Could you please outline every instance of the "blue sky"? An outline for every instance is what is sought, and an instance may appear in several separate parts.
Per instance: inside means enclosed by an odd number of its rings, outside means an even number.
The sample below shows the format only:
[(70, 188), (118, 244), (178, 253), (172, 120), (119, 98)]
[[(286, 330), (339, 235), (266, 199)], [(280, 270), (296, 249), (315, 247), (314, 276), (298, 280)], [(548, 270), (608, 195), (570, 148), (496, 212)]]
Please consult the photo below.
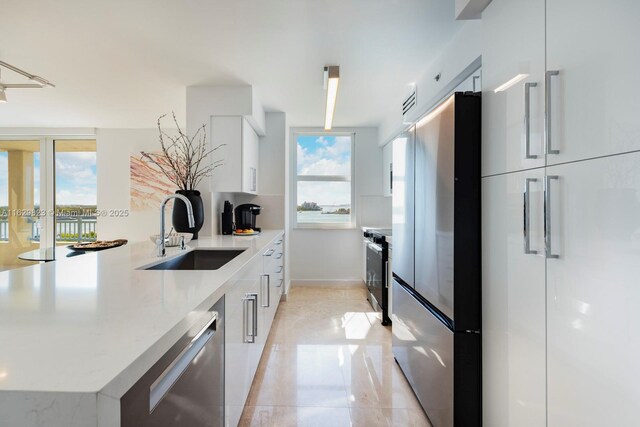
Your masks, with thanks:
[[(72, 204), (92, 205), (96, 204), (97, 173), (96, 168), (96, 152), (57, 152), (56, 157), (56, 198), (57, 204), (67, 205)], [(0, 206), (6, 206), (8, 202), (8, 152), (0, 152)], [(34, 153), (34, 202), (39, 205), (40, 169), (40, 162), (39, 153)]]
[(96, 205), (97, 174), (96, 165), (96, 152), (57, 152), (56, 155), (56, 205), (69, 205), (73, 204), (88, 205)]
[(299, 175), (350, 175), (351, 161), (351, 136), (336, 136), (326, 135), (322, 136), (312, 135), (299, 135), (297, 138), (297, 170)]
[[(298, 175), (351, 175), (351, 136), (313, 135), (298, 135), (297, 140), (297, 169)], [(347, 205), (351, 203), (350, 188), (350, 183), (346, 182), (298, 182), (298, 204), (305, 202), (315, 202), (321, 205)]]

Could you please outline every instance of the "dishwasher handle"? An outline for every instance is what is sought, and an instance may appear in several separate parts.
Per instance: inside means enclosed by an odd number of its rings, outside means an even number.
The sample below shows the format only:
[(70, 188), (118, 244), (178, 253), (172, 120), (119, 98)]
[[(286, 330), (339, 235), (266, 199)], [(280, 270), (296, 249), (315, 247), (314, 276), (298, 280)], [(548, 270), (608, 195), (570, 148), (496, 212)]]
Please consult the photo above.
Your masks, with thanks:
[(191, 363), (216, 333), (216, 323), (217, 315), (214, 315), (210, 321), (198, 332), (187, 346), (160, 375), (150, 386), (149, 403), (149, 413), (151, 413), (163, 399), (191, 364)]

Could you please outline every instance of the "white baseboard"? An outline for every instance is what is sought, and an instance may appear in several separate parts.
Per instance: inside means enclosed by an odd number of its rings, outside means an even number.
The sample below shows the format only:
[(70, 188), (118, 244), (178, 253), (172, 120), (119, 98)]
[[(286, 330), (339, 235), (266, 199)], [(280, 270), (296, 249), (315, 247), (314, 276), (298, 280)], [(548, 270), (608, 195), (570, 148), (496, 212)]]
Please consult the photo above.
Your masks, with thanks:
[(290, 282), (291, 286), (313, 286), (336, 287), (355, 287), (364, 286), (364, 282), (359, 279), (333, 280), (329, 280), (303, 279), (292, 279)]

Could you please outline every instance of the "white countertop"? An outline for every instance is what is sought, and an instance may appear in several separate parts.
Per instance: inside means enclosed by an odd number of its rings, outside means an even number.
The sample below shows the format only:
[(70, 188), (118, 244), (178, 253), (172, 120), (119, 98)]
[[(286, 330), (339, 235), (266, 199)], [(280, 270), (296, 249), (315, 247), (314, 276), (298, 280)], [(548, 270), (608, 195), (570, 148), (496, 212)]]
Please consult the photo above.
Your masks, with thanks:
[(277, 236), (283, 230), (263, 230), (262, 235), (250, 237), (220, 236), (200, 239), (189, 243), (190, 248), (225, 247), (249, 248), (217, 271), (145, 271), (137, 268), (163, 261), (178, 254), (178, 248), (167, 248), (167, 257), (160, 259), (155, 256), (155, 247), (151, 242), (130, 244), (122, 247), (0, 273), (0, 401), (4, 392), (54, 392), (101, 393), (112, 398), (120, 398), (131, 385), (199, 319), (195, 314), (212, 306), (224, 293), (224, 285)]

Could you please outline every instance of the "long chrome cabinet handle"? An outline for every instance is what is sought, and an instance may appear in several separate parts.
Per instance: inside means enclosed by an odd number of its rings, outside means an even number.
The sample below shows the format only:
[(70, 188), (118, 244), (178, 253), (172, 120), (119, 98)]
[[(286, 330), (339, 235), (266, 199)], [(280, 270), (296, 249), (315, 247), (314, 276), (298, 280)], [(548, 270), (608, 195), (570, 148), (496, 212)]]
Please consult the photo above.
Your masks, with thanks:
[(551, 102), (551, 77), (558, 76), (560, 72), (557, 70), (550, 70), (545, 73), (545, 150), (546, 154), (560, 154), (560, 149), (551, 149), (551, 128), (552, 130), (551, 123), (552, 125), (551, 118), (552, 113)]
[(559, 254), (553, 254), (552, 251), (551, 228), (551, 180), (559, 180), (559, 176), (545, 176), (544, 189), (544, 229), (545, 251), (545, 257), (555, 259), (559, 258)]
[(533, 182), (537, 182), (537, 178), (526, 178), (525, 180), (523, 198), (523, 221), (524, 253), (527, 254), (536, 254), (539, 252), (535, 250), (531, 250), (530, 245), (530, 184)]
[(253, 330), (252, 328), (254, 340), (255, 342), (255, 337), (259, 336), (258, 335), (258, 303), (257, 305), (258, 299), (258, 295), (254, 293), (250, 294), (253, 298)]
[(525, 156), (526, 159), (535, 159), (539, 156), (531, 154), (531, 122), (530, 115), (531, 117), (530, 106), (530, 89), (533, 87), (537, 87), (537, 82), (528, 82), (524, 84), (524, 134)]
[(194, 337), (191, 341), (150, 386), (149, 403), (150, 414), (161, 401), (191, 364), (191, 363), (214, 335), (215, 333), (215, 321), (218, 316), (214, 316)]
[[(257, 294), (253, 293), (247, 293), (243, 299), (243, 341), (246, 343), (254, 343), (257, 335)], [(247, 305), (252, 304), (252, 308), (250, 311)], [(251, 314), (251, 320), (248, 319)], [(250, 330), (247, 329), (251, 326)]]
[[(270, 305), (270, 277), (268, 274), (264, 274), (260, 276), (262, 300), (261, 305), (261, 307), (269, 307)], [(265, 292), (263, 284), (265, 283), (266, 282), (266, 288), (266, 292)], [(266, 305), (264, 302), (265, 296), (266, 294)]]

